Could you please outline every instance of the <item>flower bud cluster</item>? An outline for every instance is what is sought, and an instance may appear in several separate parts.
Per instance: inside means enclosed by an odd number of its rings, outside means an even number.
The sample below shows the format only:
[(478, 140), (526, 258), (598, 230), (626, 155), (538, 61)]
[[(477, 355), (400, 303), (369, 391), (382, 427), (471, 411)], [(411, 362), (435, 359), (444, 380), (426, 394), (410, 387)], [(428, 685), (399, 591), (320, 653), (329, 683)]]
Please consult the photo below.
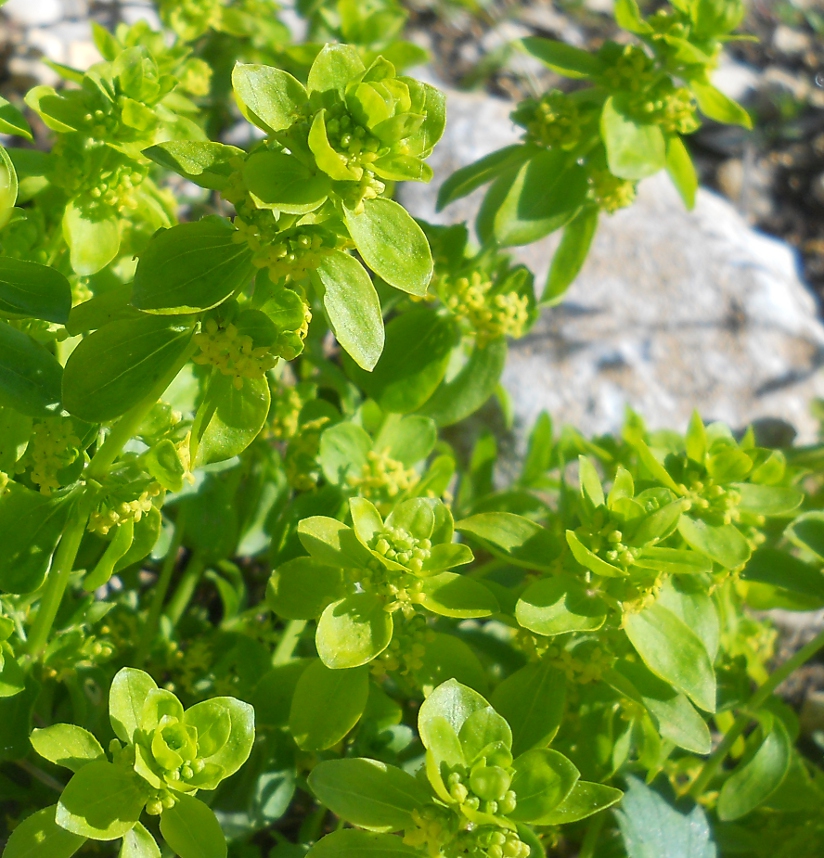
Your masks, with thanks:
[(697, 130), (700, 124), (696, 111), (696, 102), (690, 91), (684, 87), (675, 87), (669, 79), (660, 82), (641, 98), (631, 101), (631, 109), (641, 121), (655, 122), (667, 133), (689, 134)]
[(270, 419), (264, 436), (280, 441), (288, 441), (297, 435), (300, 426), (299, 421), (300, 413), (308, 397), (303, 395), (314, 389), (314, 386), (300, 384), (293, 386), (285, 386), (273, 390)]
[(246, 214), (244, 209), (244, 216), (237, 216), (234, 221), (237, 230), (232, 239), (238, 243), (246, 243), (253, 253), (252, 262), (258, 268), (267, 268), (271, 282), (296, 282), (304, 278), (317, 267), (323, 257), (336, 248), (336, 240), (324, 231), (309, 227), (286, 231), (282, 231), (269, 210), (255, 210)]
[(590, 172), (589, 179), (592, 197), (600, 208), (610, 214), (629, 206), (634, 202), (636, 195), (636, 183), (631, 181), (616, 177), (608, 169), (595, 169)]
[(702, 479), (693, 478), (686, 485), (682, 484), (679, 487), (686, 497), (691, 514), (707, 521), (712, 524), (722, 524), (727, 525), (739, 522), (741, 515), (738, 507), (741, 501), (741, 494), (737, 489), (727, 488), (715, 482), (711, 477), (706, 476)]
[(137, 522), (152, 509), (154, 499), (161, 495), (163, 489), (159, 483), (154, 482), (135, 499), (109, 505), (103, 504), (99, 509), (92, 512), (89, 521), (88, 530), (103, 536), (107, 535), (112, 527), (118, 526), (130, 520)]
[[(370, 179), (374, 174), (369, 167), (378, 159), (381, 141), (353, 118), (342, 102), (338, 102), (327, 111), (326, 126), (327, 137), (332, 148), (345, 159), (347, 167), (353, 172), (355, 180), (360, 181), (368, 171)], [(381, 194), (385, 188), (379, 181), (375, 196)], [(399, 148), (399, 154), (404, 154)]]
[(513, 121), (526, 129), (525, 140), (550, 149), (558, 147), (572, 150), (580, 142), (584, 126), (590, 118), (569, 95), (559, 90), (550, 90), (538, 100), (530, 99), (520, 103), (512, 115)]
[(241, 335), (236, 326), (231, 323), (222, 328), (214, 318), (207, 320), (194, 338), (201, 351), (193, 359), (196, 364), (214, 366), (224, 375), (233, 377), (233, 384), (236, 389), (242, 389), (244, 378), (255, 379), (264, 377), (266, 373), (276, 365), (278, 358), (268, 347), (255, 347), (251, 336)]
[(529, 299), (515, 291), (496, 292), (492, 281), (484, 278), (479, 270), (474, 270), (469, 277), (442, 278), (438, 291), (449, 310), (467, 323), (476, 335), (478, 346), (483, 347), (493, 340), (505, 335), (516, 339), (521, 337), (529, 320)]
[(299, 491), (310, 491), (316, 486), (320, 478), (321, 471), (317, 458), (320, 446), (320, 437), (330, 420), (329, 416), (323, 415), (313, 420), (308, 421), (301, 426), (297, 434), (290, 440), (285, 459), (285, 473), (290, 486)]
[(387, 648), (371, 664), (372, 671), (378, 678), (390, 672), (398, 672), (404, 677), (423, 668), (423, 659), (426, 652), (426, 645), (435, 640), (435, 633), (428, 627), (425, 617), (421, 614), (414, 614), (402, 622), (396, 620), (392, 640)]
[(419, 539), (404, 528), (398, 527), (386, 526), (373, 537), (370, 546), (380, 555), (410, 569), (413, 573), (418, 573), (422, 570), (423, 564), (430, 556), (432, 545), (430, 539)]
[(388, 450), (379, 452), (369, 451), (360, 475), (350, 475), (347, 480), (349, 486), (361, 496), (370, 500), (378, 506), (389, 504), (401, 494), (413, 488), (419, 480), (419, 474), (412, 468), (405, 468), (401, 462), (389, 456)]
[(352, 569), (349, 574), (353, 584), (382, 598), (384, 602), (384, 610), (390, 613), (400, 612), (408, 620), (414, 618), (417, 606), (423, 603), (423, 580), (410, 573), (400, 573), (396, 570), (389, 569), (375, 559), (367, 568)]
[(601, 50), (601, 57), (608, 62), (608, 66), (602, 73), (602, 80), (608, 88), (619, 92), (644, 93), (655, 84), (657, 77), (654, 61), (643, 48), (637, 45), (630, 45), (620, 46), (614, 43), (609, 43)]
[(72, 420), (58, 416), (35, 422), (26, 452), (16, 466), (17, 473), (29, 469), (32, 482), (39, 487), (41, 494), (50, 495), (52, 491), (60, 487), (59, 472), (76, 461), (81, 452), (81, 442), (76, 433)]

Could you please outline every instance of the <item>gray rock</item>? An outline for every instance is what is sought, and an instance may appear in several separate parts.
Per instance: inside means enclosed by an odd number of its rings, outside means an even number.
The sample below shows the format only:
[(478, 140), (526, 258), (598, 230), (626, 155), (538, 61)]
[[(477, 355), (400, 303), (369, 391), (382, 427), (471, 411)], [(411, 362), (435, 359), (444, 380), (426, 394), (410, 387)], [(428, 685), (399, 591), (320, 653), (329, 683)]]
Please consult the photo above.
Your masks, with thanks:
[[(695, 210), (688, 213), (663, 173), (641, 184), (637, 204), (610, 217), (604, 216), (588, 262), (560, 306), (546, 311), (529, 336), (512, 346), (503, 381), (513, 397), (516, 418), (521, 427), (529, 426), (541, 410), (548, 410), (557, 423), (571, 423), (586, 433), (614, 432), (620, 428), (627, 405), (640, 412), (652, 428), (684, 428), (694, 407), (707, 419), (721, 419), (738, 428), (761, 418), (780, 418), (794, 425), (804, 443), (815, 439), (817, 426), (808, 410), (810, 399), (824, 395), (824, 328), (817, 319), (815, 299), (798, 277), (796, 255), (788, 245), (753, 231), (729, 203), (709, 191), (700, 190)], [(447, 133), (430, 160), (437, 179), (431, 186), (408, 184), (401, 189), (402, 200), (416, 216), (442, 223), (473, 218), (483, 191), (479, 191), (438, 214), (433, 211), (438, 183), (459, 167), (518, 139), (518, 132), (509, 119), (510, 103), (477, 95), (449, 93)], [(538, 285), (543, 282), (557, 235), (514, 252), (536, 272)]]
[(8, 0), (2, 10), (13, 20), (25, 26), (43, 26), (55, 23), (63, 18), (64, 10), (61, 0)]

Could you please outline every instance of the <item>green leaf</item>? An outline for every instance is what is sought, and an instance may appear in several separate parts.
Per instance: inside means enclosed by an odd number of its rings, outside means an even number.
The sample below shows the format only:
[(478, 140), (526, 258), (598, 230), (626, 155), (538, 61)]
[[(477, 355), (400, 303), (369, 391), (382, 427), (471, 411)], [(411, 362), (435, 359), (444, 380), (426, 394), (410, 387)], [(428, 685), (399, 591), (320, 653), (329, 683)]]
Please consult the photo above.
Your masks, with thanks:
[(712, 664), (703, 643), (689, 627), (670, 611), (656, 602), (637, 613), (626, 615), (624, 619), (624, 627), (630, 641), (647, 666), (655, 675), (669, 683), (692, 699), (695, 704), (705, 711), (714, 712), (716, 708), (716, 682)]
[(704, 755), (709, 753), (712, 748), (710, 732), (704, 720), (684, 695), (677, 692), (667, 683), (658, 678), (642, 664), (619, 660), (614, 670), (625, 682), (612, 683), (632, 700), (642, 703), (652, 716), (662, 737), (693, 753)]
[(66, 767), (75, 772), (90, 762), (106, 759), (104, 752), (97, 739), (90, 733), (81, 727), (70, 724), (55, 724), (46, 728), (33, 730), (30, 740), (36, 752), (42, 757), (57, 765)]
[(619, 802), (623, 796), (621, 790), (602, 784), (583, 781), (578, 780), (569, 795), (551, 812), (536, 822), (536, 824), (550, 826), (561, 825), (581, 820), (612, 806)]
[(78, 835), (97, 840), (113, 840), (121, 837), (135, 825), (149, 796), (149, 786), (133, 770), (104, 761), (95, 761), (87, 764), (74, 774), (62, 793), (56, 810), (55, 819), (58, 825)]
[(643, 20), (637, 1), (638, 0), (616, 0), (614, 14), (617, 24), (622, 28), (630, 32), (637, 34), (647, 34), (652, 32), (652, 28), (650, 24)]
[(495, 555), (516, 565), (532, 569), (547, 570), (553, 568), (553, 561), (561, 554), (561, 547), (555, 535), (549, 530), (521, 516), (504, 512), (494, 512), (474, 515), (459, 521), (455, 526), (456, 530), (473, 538)]
[(168, 846), (181, 858), (227, 858), (227, 845), (220, 825), (212, 809), (198, 799), (184, 794), (176, 793), (174, 806), (163, 810), (160, 820), (160, 831)]
[(301, 111), (307, 100), (306, 91), (300, 82), (285, 71), (264, 65), (238, 63), (234, 68), (232, 74), (232, 86), (240, 110), (249, 121), (268, 132), (288, 129), (299, 117)]
[(78, 275), (87, 276), (94, 274), (106, 267), (117, 255), (120, 248), (120, 236), (118, 220), (113, 216), (106, 217), (100, 214), (93, 216), (71, 201), (65, 209), (62, 222), (63, 235), (69, 248), (72, 268)]
[(479, 581), (453, 572), (442, 572), (423, 579), (422, 602), (423, 607), (441, 616), (466, 619), (489, 616), (500, 609), (495, 595)]
[(382, 354), (371, 374), (353, 368), (350, 373), (358, 384), (377, 402), (383, 411), (391, 413), (409, 413), (422, 407), (436, 390), (445, 374), (455, 338), (455, 329), (452, 321), (427, 307), (418, 307), (397, 316), (386, 326), (386, 343)]
[(298, 526), (298, 536), (303, 547), (319, 562), (323, 564), (342, 567), (364, 567), (369, 565), (372, 559), (372, 554), (358, 540), (353, 530), (337, 520), (323, 516), (313, 516), (301, 520)]
[(634, 565), (646, 569), (652, 569), (670, 575), (695, 574), (708, 573), (712, 572), (713, 567), (711, 559), (697, 552), (690, 550), (663, 548), (653, 546), (644, 548), (636, 559)]
[(319, 461), (325, 477), (332, 484), (344, 487), (349, 486), (348, 477), (360, 477), (367, 460), (367, 455), (372, 447), (372, 441), (368, 434), (361, 427), (349, 422), (344, 422), (335, 425), (324, 431), (321, 437), (319, 456)]
[(772, 726), (753, 755), (738, 766), (724, 783), (719, 794), (717, 810), (719, 818), (724, 821), (731, 821), (744, 817), (768, 799), (780, 786), (789, 769), (792, 753), (792, 743), (784, 725), (780, 718), (772, 717)]
[(0, 145), (0, 230), (7, 224), (13, 213), (18, 194), (18, 180), (16, 171), (12, 162), (4, 147)]
[(566, 682), (564, 674), (546, 661), (526, 665), (502, 681), (495, 690), (490, 699), (491, 704), (508, 722), (512, 731), (512, 752), (516, 756), (530, 749), (546, 747), (554, 737), (561, 723), (564, 709)]
[(508, 816), (515, 821), (530, 822), (540, 819), (557, 808), (571, 792), (579, 778), (579, 771), (567, 758), (558, 752), (545, 749), (532, 749), (519, 756), (513, 763), (514, 773), (511, 786), (517, 797), (517, 808)]
[(803, 549), (810, 551), (820, 559), (824, 559), (824, 512), (812, 511), (798, 515), (785, 532), (785, 536), (794, 544)]
[(674, 135), (667, 138), (666, 145), (666, 169), (673, 183), (683, 200), (688, 210), (693, 210), (695, 203), (695, 199), (698, 186), (698, 178), (690, 154), (680, 137)]
[(618, 177), (629, 180), (638, 180), (654, 174), (666, 166), (666, 146), (663, 134), (657, 125), (638, 123), (622, 112), (616, 104), (614, 97), (609, 97), (605, 103), (601, 118), (601, 133), (607, 153), (607, 159), (610, 171)]
[(584, 201), (589, 187), (585, 168), (575, 162), (570, 163), (569, 155), (561, 150), (541, 150), (516, 170), (502, 176), (496, 182), (501, 201), (497, 204), (497, 194), (491, 192), (484, 201), (484, 207), (490, 201), (489, 213), (485, 217), (492, 216), (492, 231), (496, 240), (503, 246), (524, 245), (536, 241), (563, 226), (575, 217)]
[(818, 567), (808, 564), (786, 552), (771, 548), (760, 548), (754, 553), (741, 573), (743, 580), (763, 583), (817, 600), (824, 600), (824, 577)]
[(121, 741), (131, 744), (135, 730), (141, 728), (141, 718), (145, 700), (149, 693), (157, 688), (155, 681), (144, 671), (126, 667), (117, 672), (111, 684), (109, 695), (109, 716), (114, 733)]
[(669, 858), (717, 858), (718, 853), (711, 836), (711, 831), (704, 809), (697, 804), (689, 814), (683, 814), (675, 810), (656, 792), (637, 778), (630, 776), (627, 780), (628, 787), (621, 804), (621, 809), (615, 812), (628, 858), (648, 858), (662, 856)]
[(179, 141), (167, 141), (143, 150), (142, 154), (151, 159), (161, 166), (174, 172), (205, 188), (221, 190), (227, 186), (234, 171), (232, 162), (244, 155), (244, 151), (236, 147), (208, 141), (199, 141), (181, 140)]
[(561, 299), (580, 272), (588, 255), (599, 222), (599, 210), (595, 207), (585, 207), (565, 226), (561, 241), (552, 259), (545, 288), (541, 298), (541, 305), (553, 306)]
[(224, 461), (240, 454), (257, 438), (267, 419), (271, 400), (270, 389), (266, 378), (243, 378), (240, 390), (234, 385), (234, 377), (215, 372), (210, 380), (203, 400), (198, 410), (192, 429), (190, 444), (191, 458), (196, 466)]
[(0, 589), (6, 592), (23, 594), (35, 591), (43, 582), (50, 565), (52, 556), (62, 535), (67, 516), (73, 505), (65, 498), (43, 495), (16, 483), (11, 483), (4, 494), (0, 496), (0, 543), (3, 547), (0, 557)]
[(402, 838), (393, 835), (348, 829), (336, 831), (324, 837), (313, 846), (307, 854), (307, 858), (415, 858), (420, 855), (419, 850), (404, 844)]
[(559, 576), (535, 580), (521, 595), (516, 606), (515, 615), (519, 624), (524, 628), (541, 635), (550, 636), (576, 631), (595, 631), (602, 627), (608, 613), (608, 606), (597, 594), (591, 593), (585, 586), (572, 576)]
[(720, 641), (720, 623), (718, 611), (713, 600), (706, 590), (704, 583), (695, 579), (671, 578), (665, 581), (658, 598), (659, 603), (669, 610), (693, 630), (703, 643), (712, 662), (714, 662), (718, 652)]
[(420, 412), (432, 418), (441, 427), (454, 425), (477, 411), (493, 394), (499, 382), (506, 360), (508, 350), (505, 337), (500, 337), (481, 347), (475, 344), (469, 358), (454, 377), (443, 380), (431, 396), (420, 408)]
[(252, 274), (251, 253), (245, 243), (235, 241), (236, 232), (224, 218), (208, 217), (200, 221), (180, 224), (156, 234), (140, 256), (136, 270), (132, 298), (133, 305), (141, 311), (161, 315), (191, 314), (218, 306), (249, 281)]
[(188, 347), (192, 334), (192, 324), (151, 316), (113, 322), (82, 340), (70, 356), (63, 374), (63, 405), (71, 414), (90, 423), (106, 422), (116, 419), (145, 398), (180, 359)]
[(61, 382), (63, 370), (58, 362), (49, 351), (26, 334), (0, 320), (0, 405), (9, 406), (26, 415), (41, 418), (49, 416), (59, 411), (61, 399)]
[(4, 98), (0, 97), (0, 133), (15, 136), (21, 136), (31, 141), (33, 138), (30, 127), (23, 115), (14, 105)]
[(421, 666), (413, 671), (416, 681), (426, 696), (430, 694), (433, 689), (448, 679), (454, 678), (459, 682), (481, 693), (487, 690), (487, 681), (484, 667), (470, 647), (461, 639), (453, 635), (435, 632), (433, 640), (426, 640), (424, 653), (421, 658)]
[(319, 208), (327, 198), (331, 187), (330, 179), (325, 175), (314, 173), (294, 156), (269, 150), (262, 150), (252, 155), (246, 160), (243, 170), (244, 182), (259, 208), (270, 208), (287, 214), (306, 214)]
[(578, 79), (591, 77), (599, 74), (603, 69), (603, 63), (597, 55), (560, 41), (538, 37), (527, 37), (520, 41), (527, 52), (538, 59), (555, 72), (569, 78)]
[(67, 323), (72, 301), (71, 290), (68, 280), (60, 273), (51, 267), (37, 263), (0, 256), (0, 313), (36, 318), (61, 324)]
[(767, 516), (779, 516), (789, 514), (800, 506), (804, 498), (803, 491), (790, 487), (769, 486), (750, 483), (734, 483), (730, 487), (739, 492), (741, 499), (739, 505), (739, 509), (744, 512)]
[(318, 800), (339, 817), (356, 826), (378, 832), (391, 832), (414, 827), (411, 813), (431, 800), (429, 791), (422, 782), (400, 769), (382, 762), (363, 758), (321, 761), (312, 771), (308, 779), (309, 785)]
[(374, 442), (373, 448), (376, 452), (386, 450), (389, 456), (399, 461), (406, 467), (411, 467), (427, 458), (434, 448), (437, 441), (437, 427), (430, 418), (417, 415), (406, 416), (390, 415), (384, 422)]
[(3, 852), (3, 858), (71, 858), (86, 841), (86, 838), (73, 833), (57, 825), (55, 821), (56, 804), (32, 814), (21, 822), (10, 835)]
[(327, 606), (319, 619), (316, 632), (316, 644), (319, 656), (327, 667), (333, 669), (356, 668), (373, 660), (388, 646), (392, 638), (393, 622), (391, 614), (385, 611), (385, 601), (372, 593), (356, 593)]
[(305, 670), (298, 681), (290, 712), (289, 729), (298, 746), (304, 750), (326, 750), (341, 741), (360, 719), (365, 709), (369, 691), (369, 670), (366, 666), (344, 670), (334, 670), (327, 668), (319, 658)]
[(66, 327), (71, 336), (75, 336), (103, 327), (111, 322), (120, 320), (138, 318), (141, 314), (131, 305), (132, 283), (117, 286), (80, 304), (76, 305), (71, 309)]
[(366, 69), (356, 48), (349, 45), (335, 44), (326, 44), (319, 53), (312, 64), (309, 72), (307, 86), (309, 92), (323, 92), (334, 90), (343, 95), (348, 84), (362, 75)]
[(374, 369), (381, 355), (384, 345), (384, 330), (380, 302), (373, 283), (362, 265), (350, 255), (340, 251), (334, 251), (323, 258), (311, 276), (312, 282), (321, 297), (334, 335), (344, 349), (362, 369), (369, 371)]
[(418, 727), (421, 740), (425, 747), (430, 749), (437, 745), (440, 728), (439, 723), (445, 720), (457, 737), (467, 719), (475, 712), (486, 709), (489, 705), (488, 701), (477, 692), (454, 679), (450, 679), (433, 690), (420, 707), (418, 714)]
[(751, 555), (751, 549), (746, 539), (734, 525), (710, 525), (700, 519), (683, 514), (678, 521), (678, 530), (686, 542), (693, 548), (728, 569), (734, 569), (746, 563)]
[(402, 206), (388, 198), (364, 199), (362, 212), (356, 213), (345, 207), (344, 214), (347, 227), (358, 251), (369, 268), (390, 285), (405, 292), (420, 296), (425, 295), (433, 272), (433, 262), (430, 248), (423, 231)]
[(720, 123), (738, 125), (746, 129), (752, 129), (752, 119), (746, 110), (715, 87), (708, 83), (692, 80), (689, 85), (696, 98), (700, 111), (709, 118)]
[(340, 568), (323, 565), (308, 557), (299, 557), (286, 562), (274, 570), (267, 586), (266, 597), (267, 605), (277, 614), (286, 619), (314, 619), (320, 616), (326, 607), (341, 597), (343, 590), (343, 576)]
[[(254, 711), (253, 707), (245, 702), (232, 697), (214, 697), (196, 704), (185, 711), (182, 723), (198, 728), (200, 753), (205, 763), (219, 767), (220, 773), (213, 783), (200, 782), (204, 789), (213, 789), (219, 781), (230, 776), (240, 769), (250, 755), (255, 738)], [(228, 733), (216, 728), (228, 718)], [(207, 737), (211, 738), (211, 744), (207, 742)]]
[(628, 571), (620, 567), (615, 566), (603, 560), (583, 544), (573, 531), (566, 530), (566, 539), (573, 556), (578, 563), (598, 575), (616, 578), (628, 575)]
[(136, 826), (124, 835), (122, 846), (118, 858), (161, 858), (161, 852), (153, 836), (139, 821)]
[(493, 152), (474, 163), (461, 168), (450, 175), (439, 189), (436, 211), (440, 211), (452, 202), (466, 196), (479, 187), (491, 181), (511, 168), (518, 166), (533, 152), (530, 148), (521, 144), (515, 144)]

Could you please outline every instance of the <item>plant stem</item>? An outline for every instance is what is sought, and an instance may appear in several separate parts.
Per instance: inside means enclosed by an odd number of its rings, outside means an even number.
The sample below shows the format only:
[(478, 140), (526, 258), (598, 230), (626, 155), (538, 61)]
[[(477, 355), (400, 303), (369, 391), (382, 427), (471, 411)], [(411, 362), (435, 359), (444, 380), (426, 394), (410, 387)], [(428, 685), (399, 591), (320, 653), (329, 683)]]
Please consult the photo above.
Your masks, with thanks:
[(49, 636), (67, 586), (87, 522), (84, 504), (82, 511), (77, 508), (71, 514), (54, 557), (53, 563), (48, 575), (45, 591), (36, 615), (28, 642), (28, 653), (34, 657), (39, 656), (48, 642)]
[(606, 813), (602, 811), (593, 816), (589, 823), (577, 858), (594, 858), (596, 854), (595, 850), (599, 841), (601, 832), (606, 820)]
[(272, 662), (273, 666), (282, 665), (288, 663), (291, 659), (301, 634), (306, 626), (306, 620), (290, 620), (285, 627), (281, 639), (276, 648)]
[(131, 439), (156, 403), (196, 350), (196, 344), (190, 343), (178, 360), (158, 382), (144, 399), (124, 414), (112, 428), (101, 447), (96, 451), (86, 472), (87, 478), (98, 479), (104, 477), (126, 443)]
[(742, 734), (753, 717), (774, 691), (797, 669), (805, 663), (824, 647), (824, 629), (820, 633), (771, 674), (769, 678), (756, 690), (712, 754), (691, 786), (689, 793), (693, 798), (698, 799), (720, 767), (736, 741)]
[(141, 669), (148, 656), (155, 635), (165, 599), (174, 571), (183, 537), (182, 513), (175, 527), (174, 535), (163, 563), (159, 577), (154, 589), (152, 600), (134, 660), (134, 666)]
[(204, 570), (206, 565), (199, 554), (193, 554), (170, 600), (165, 613), (171, 622), (172, 626), (176, 626), (186, 609)]

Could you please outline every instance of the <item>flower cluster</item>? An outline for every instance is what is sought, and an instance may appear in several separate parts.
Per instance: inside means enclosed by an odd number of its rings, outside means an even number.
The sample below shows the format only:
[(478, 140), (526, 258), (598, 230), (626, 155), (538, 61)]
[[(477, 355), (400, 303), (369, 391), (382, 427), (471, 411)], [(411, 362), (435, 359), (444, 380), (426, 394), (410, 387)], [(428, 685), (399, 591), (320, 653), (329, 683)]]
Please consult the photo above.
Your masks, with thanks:
[(508, 291), (498, 288), (492, 280), (485, 279), (481, 271), (473, 270), (469, 275), (455, 278), (443, 277), (438, 285), (438, 290), (450, 311), (465, 321), (475, 334), (479, 346), (484, 347), (492, 340), (505, 336), (517, 339), (523, 335), (530, 319), (529, 298), (515, 290)]
[(614, 175), (607, 169), (599, 169), (595, 168), (590, 172), (589, 181), (592, 195), (599, 208), (610, 214), (629, 206), (634, 202), (636, 195), (636, 183), (629, 180), (622, 179)]
[(153, 482), (134, 499), (111, 503), (111, 499), (106, 503), (101, 504), (99, 508), (91, 513), (88, 526), (89, 531), (105, 536), (109, 533), (112, 528), (130, 521), (138, 522), (153, 508), (155, 499), (162, 495), (163, 491), (162, 486), (158, 483)]
[(398, 672), (403, 676), (407, 676), (423, 668), (426, 646), (435, 640), (435, 633), (428, 627), (426, 619), (422, 614), (413, 614), (395, 627), (392, 642), (371, 664), (372, 673), (379, 677), (391, 672)]
[(549, 148), (574, 149), (580, 142), (584, 129), (598, 115), (592, 110), (586, 110), (570, 95), (559, 90), (550, 90), (539, 99), (525, 99), (512, 114), (513, 121), (526, 129), (525, 140)]
[(192, 359), (198, 364), (214, 366), (224, 375), (233, 377), (233, 386), (239, 390), (243, 387), (243, 380), (261, 378), (276, 365), (278, 357), (265, 346), (255, 347), (252, 336), (241, 334), (236, 325), (230, 323), (221, 328), (215, 319), (211, 318), (204, 323), (202, 330), (195, 335), (195, 340), (201, 352)]
[(28, 469), (32, 482), (39, 487), (41, 494), (48, 495), (62, 484), (59, 475), (61, 471), (71, 465), (81, 454), (81, 443), (72, 420), (68, 418), (51, 417), (34, 423), (31, 436), (25, 453), (17, 465), (17, 471), (22, 472)]
[(412, 489), (418, 482), (420, 478), (415, 468), (406, 468), (403, 464), (389, 455), (387, 450), (381, 451), (369, 451), (364, 465), (360, 474), (352, 474), (347, 477), (347, 484), (361, 496), (368, 499), (380, 508), (392, 503), (399, 495)]

